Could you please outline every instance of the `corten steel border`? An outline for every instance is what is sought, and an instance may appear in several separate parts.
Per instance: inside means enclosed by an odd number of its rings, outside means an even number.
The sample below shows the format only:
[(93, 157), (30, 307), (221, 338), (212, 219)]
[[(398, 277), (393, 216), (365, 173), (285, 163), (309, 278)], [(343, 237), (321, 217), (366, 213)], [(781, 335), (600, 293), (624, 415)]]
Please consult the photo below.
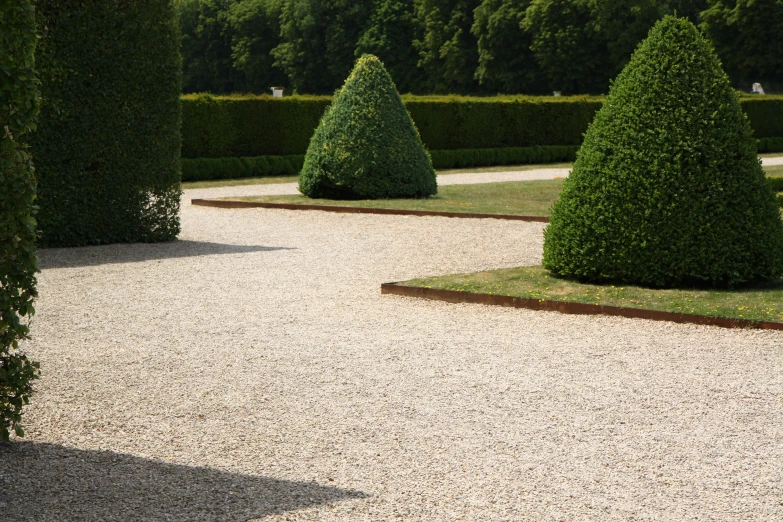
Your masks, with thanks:
[(545, 311), (555, 311), (567, 314), (619, 316), (621, 317), (715, 326), (729, 328), (747, 328), (783, 330), (783, 323), (777, 322), (761, 321), (659, 311), (653, 310), (550, 300), (545, 300), (458, 291), (407, 286), (399, 283), (386, 283), (381, 285), (381, 293), (443, 301), (453, 303), (465, 303), (491, 305)]
[(398, 215), (431, 216), (461, 218), (514, 220), (521, 221), (549, 223), (549, 218), (540, 216), (528, 216), (501, 214), (490, 214), (432, 211), (372, 208), (337, 206), (254, 202), (211, 199), (191, 199), (191, 205), (231, 209), (254, 208), (263, 208), (293, 210), (315, 210), (339, 213), (352, 213)]

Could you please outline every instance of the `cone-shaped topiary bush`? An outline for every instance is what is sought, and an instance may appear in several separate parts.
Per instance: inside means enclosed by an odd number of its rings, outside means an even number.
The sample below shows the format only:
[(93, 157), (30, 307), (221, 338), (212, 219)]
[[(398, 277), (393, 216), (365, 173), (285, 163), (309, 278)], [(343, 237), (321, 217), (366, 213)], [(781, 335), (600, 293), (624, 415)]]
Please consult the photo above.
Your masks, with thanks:
[(418, 198), (431, 196), (437, 192), (435, 174), (428, 154), (394, 84), (379, 59), (371, 55), (365, 55), (358, 60), (354, 69), (324, 115), (310, 142), (299, 180), (299, 191), (310, 197), (341, 199)]
[(783, 221), (757, 157), (756, 145), (748, 122), (712, 48), (690, 22), (668, 16), (654, 26), (615, 81), (606, 100), (586, 134), (571, 176), (565, 181), (559, 201), (553, 207), (550, 225), (545, 232), (543, 265), (557, 274), (589, 281), (616, 281), (657, 287), (689, 285), (734, 286), (747, 282), (774, 278), (783, 274)]

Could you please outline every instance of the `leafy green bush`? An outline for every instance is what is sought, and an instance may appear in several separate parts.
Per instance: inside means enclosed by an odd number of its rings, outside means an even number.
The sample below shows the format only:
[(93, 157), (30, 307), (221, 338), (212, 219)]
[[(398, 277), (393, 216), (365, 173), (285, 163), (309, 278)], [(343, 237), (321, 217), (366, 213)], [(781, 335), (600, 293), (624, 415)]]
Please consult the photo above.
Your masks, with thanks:
[(322, 119), (311, 140), (299, 180), (299, 189), (307, 196), (340, 199), (360, 198), (427, 197), (437, 192), (435, 173), (428, 154), (394, 84), (380, 61), (374, 55), (365, 55), (359, 59), (351, 74)]
[(730, 286), (776, 277), (783, 273), (783, 226), (775, 200), (757, 157), (750, 126), (712, 48), (689, 21), (668, 16), (656, 24), (613, 85), (608, 98), (586, 134), (571, 176), (565, 181), (559, 201), (554, 205), (544, 244), (544, 266), (559, 274), (590, 281), (615, 281), (653, 286), (698, 285)]
[(0, 0), (0, 39), (3, 51), (0, 55), (0, 129), (0, 199), (0, 318), (0, 428), (0, 440), (8, 441), (12, 430), (19, 436), (25, 435), (20, 424), (23, 406), (29, 403), (33, 380), (39, 376), (39, 364), (29, 360), (19, 349), (19, 340), (28, 338), (29, 328), (24, 321), (34, 315), (33, 300), (37, 296), (35, 274), (37, 267), (35, 248), (36, 223), (32, 215), (36, 190), (32, 161), (25, 141), (35, 126), (34, 121), (39, 109), (38, 77), (34, 69), (35, 27), (35, 14), (32, 2), (27, 0)]
[(36, 159), (40, 209), (39, 222), (43, 244), (47, 246), (72, 246), (99, 243), (171, 240), (179, 233), (180, 166), (179, 161), (180, 139), (180, 42), (174, 2), (170, 0), (107, 0), (86, 2), (82, 0), (38, 0), (37, 11), (40, 39), (36, 54), (37, 65), (41, 75), (43, 103), (38, 130), (31, 138), (31, 147)]

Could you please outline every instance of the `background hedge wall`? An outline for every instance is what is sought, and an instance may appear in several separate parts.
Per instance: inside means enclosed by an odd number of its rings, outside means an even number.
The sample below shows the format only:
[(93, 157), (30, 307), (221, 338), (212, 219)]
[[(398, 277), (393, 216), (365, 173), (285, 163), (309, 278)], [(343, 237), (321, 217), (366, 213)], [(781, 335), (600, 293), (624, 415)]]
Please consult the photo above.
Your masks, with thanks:
[(38, 169), (41, 243), (45, 246), (72, 246), (117, 242), (173, 240), (179, 232), (180, 166), (180, 40), (174, 0), (38, 0), (37, 15), (40, 38), (36, 52), (38, 68), (41, 74), (43, 103), (38, 130), (30, 141)]
[[(586, 129), (603, 102), (600, 97), (473, 97), (403, 96), (404, 101), (428, 149), (435, 151), (470, 149), (519, 148), (539, 146), (579, 146)], [(267, 96), (246, 96), (216, 97), (201, 94), (184, 96), (182, 102), (183, 126), (183, 158), (213, 158), (300, 155), (306, 151), (310, 138), (331, 98), (323, 96), (295, 96), (277, 99)], [(744, 97), (741, 104), (749, 117), (756, 138), (760, 140), (760, 151), (783, 151), (783, 96)]]

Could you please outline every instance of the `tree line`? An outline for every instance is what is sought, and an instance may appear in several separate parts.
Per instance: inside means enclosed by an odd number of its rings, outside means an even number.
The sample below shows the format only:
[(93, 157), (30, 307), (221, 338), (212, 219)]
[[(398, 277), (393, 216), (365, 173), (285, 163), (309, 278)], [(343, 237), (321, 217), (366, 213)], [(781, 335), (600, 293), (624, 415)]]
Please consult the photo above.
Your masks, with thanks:
[(714, 45), (734, 86), (747, 91), (757, 81), (769, 92), (783, 87), (783, 0), (181, 0), (183, 92), (211, 92), (217, 94), (240, 92), (262, 93), (277, 85), (299, 93), (330, 94), (343, 83), (358, 56), (369, 53), (380, 57), (402, 93), (423, 94), (543, 94), (561, 90), (564, 94), (603, 94), (656, 21), (669, 13), (690, 19)]

